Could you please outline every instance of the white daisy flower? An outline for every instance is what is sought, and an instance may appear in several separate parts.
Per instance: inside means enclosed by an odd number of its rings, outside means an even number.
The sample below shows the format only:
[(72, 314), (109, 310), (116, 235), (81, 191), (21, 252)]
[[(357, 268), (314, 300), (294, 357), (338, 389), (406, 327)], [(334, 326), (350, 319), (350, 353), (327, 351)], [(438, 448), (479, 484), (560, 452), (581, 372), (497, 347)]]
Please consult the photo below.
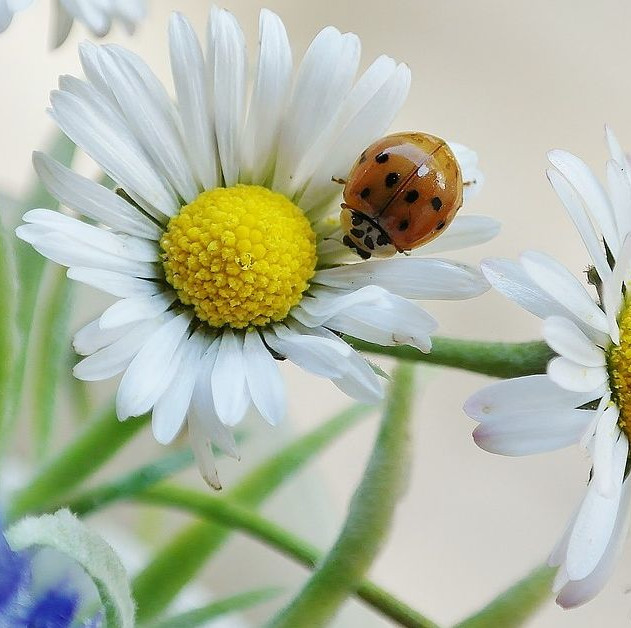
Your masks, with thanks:
[(474, 394), (465, 404), (465, 413), (480, 422), (473, 435), (477, 444), (488, 451), (513, 456), (545, 452), (578, 443), (589, 452), (593, 465), (586, 495), (550, 557), (550, 565), (559, 567), (554, 587), (559, 593), (556, 601), (563, 607), (573, 607), (591, 600), (605, 584), (612, 571), (628, 529), (631, 493), (628, 471), (629, 437), (631, 433), (631, 307), (626, 283), (631, 276), (631, 164), (609, 128), (606, 134), (612, 158), (607, 163), (608, 193), (583, 161), (565, 151), (553, 150), (548, 155), (554, 169), (548, 170), (548, 178), (580, 233), (593, 263), (586, 276), (595, 289), (590, 291), (560, 263), (540, 252), (526, 252), (518, 262), (501, 259), (484, 260), (482, 270), (495, 289), (544, 320), (543, 335), (549, 346), (559, 355), (548, 363), (547, 374), (522, 377), (496, 383)]
[[(115, 403), (120, 420), (152, 411), (154, 437), (169, 444), (186, 424), (203, 476), (214, 486), (219, 485), (210, 452), (210, 441), (235, 455), (235, 445), (230, 428), (240, 422), (250, 404), (272, 425), (285, 414), (285, 391), (277, 359), (286, 359), (319, 376), (328, 378), (346, 394), (369, 403), (382, 398), (382, 384), (370, 364), (339, 336), (347, 334), (384, 345), (408, 344), (429, 352), (436, 320), (408, 299), (466, 299), (482, 293), (489, 286), (477, 269), (444, 259), (409, 257), (363, 262), (341, 243), (339, 223), (341, 188), (331, 177), (345, 176), (358, 153), (386, 131), (406, 97), (411, 76), (407, 67), (382, 55), (355, 81), (361, 53), (358, 37), (327, 27), (315, 37), (292, 79), (292, 55), (282, 21), (267, 9), (261, 12), (258, 63), (248, 107), (246, 53), (243, 32), (229, 11), (211, 10), (206, 56), (187, 18), (175, 13), (170, 22), (170, 55), (177, 102), (174, 106), (160, 82), (141, 59), (119, 46), (82, 45), (81, 58), (87, 81), (64, 75), (51, 98), (51, 114), (62, 130), (118, 184), (116, 193), (75, 173), (41, 153), (33, 159), (42, 181), (59, 201), (89, 222), (44, 209), (28, 211), (16, 233), (49, 259), (69, 267), (68, 276), (121, 299), (75, 335), (75, 350), (86, 356), (73, 371), (80, 380), (100, 380), (123, 373)], [(495, 222), (482, 216), (458, 217), (442, 237), (425, 249), (432, 252), (471, 245), (491, 239), (498, 229)], [(456, 147), (465, 162), (465, 179), (477, 166), (473, 152)]]
[(14, 14), (28, 7), (32, 2), (32, 0), (0, 0), (0, 34), (8, 28), (12, 21)]
[[(55, 6), (55, 14), (53, 28), (53, 47), (58, 47), (63, 44), (68, 36), (74, 20), (77, 20), (85, 25), (94, 36), (101, 37), (107, 35), (114, 21), (119, 19), (129, 34), (133, 34), (137, 25), (146, 16), (146, 0), (54, 0)], [(8, 0), (0, 0), (0, 6), (3, 1)]]

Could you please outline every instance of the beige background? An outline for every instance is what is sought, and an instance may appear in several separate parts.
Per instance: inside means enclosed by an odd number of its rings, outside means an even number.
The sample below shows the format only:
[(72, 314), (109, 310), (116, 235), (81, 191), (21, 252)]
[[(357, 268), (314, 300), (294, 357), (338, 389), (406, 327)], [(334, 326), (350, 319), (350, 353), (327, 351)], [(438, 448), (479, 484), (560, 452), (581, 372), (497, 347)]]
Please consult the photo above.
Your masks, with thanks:
[[(364, 65), (383, 51), (409, 64), (413, 74), (413, 90), (394, 128), (425, 130), (469, 145), (478, 151), (487, 180), (483, 193), (462, 211), (489, 214), (505, 224), (498, 240), (460, 255), (473, 263), (488, 255), (514, 256), (528, 247), (552, 253), (580, 274), (587, 256), (544, 176), (546, 150), (559, 146), (579, 154), (603, 175), (606, 156), (602, 124), (611, 123), (625, 146), (631, 146), (631, 39), (631, 5), (623, 0), (587, 1), (423, 0), (356, 0), (330, 3), (270, 0), (264, 5), (278, 12), (287, 26), (297, 59), (319, 29), (329, 23), (361, 35)], [(420, 374), (427, 385), (419, 391), (414, 435), (416, 455), (408, 493), (399, 508), (392, 533), (372, 571), (373, 578), (440, 623), (449, 624), (471, 612), (544, 559), (584, 489), (588, 468), (579, 451), (571, 450), (522, 459), (496, 457), (478, 450), (470, 438), (473, 423), (461, 412), (461, 403), (488, 379), (455, 371), (426, 369)], [(30, 152), (43, 147), (52, 127), (45, 113), (49, 91), (60, 73), (79, 73), (76, 44), (87, 32), (77, 25), (63, 50), (48, 51), (48, 1), (42, 0), (19, 16), (0, 39), (0, 186), (18, 196), (31, 176)], [(376, 423), (372, 420), (338, 443), (267, 504), (265, 513), (323, 546), (332, 540), (368, 454)], [(241, 463), (223, 461), (220, 469), (227, 486), (249, 465), (295, 433), (302, 433), (348, 402), (333, 386), (287, 367), (291, 411), (285, 426), (275, 431), (250, 421), (256, 433), (250, 438)], [(515, 340), (536, 338), (540, 322), (492, 293), (472, 302), (432, 304), (428, 307), (440, 320), (442, 334), (475, 338)], [(251, 541), (238, 536), (205, 571), (206, 582), (220, 595), (267, 583), (297, 588), (307, 573)], [(606, 590), (586, 607), (566, 613), (549, 603), (530, 625), (540, 627), (626, 626), (630, 622), (631, 544)], [(202, 34), (208, 4), (199, 0), (150, 0), (150, 17), (132, 40), (118, 29), (108, 37), (141, 53), (170, 86), (165, 32), (169, 10), (176, 7), (190, 16)], [(256, 48), (257, 11), (263, 5), (252, 0), (225, 0), (244, 26), (252, 57)], [(358, 606), (345, 609), (336, 626), (387, 626), (384, 620)], [(141, 456), (149, 459), (162, 452), (146, 433), (132, 456), (129, 452), (105, 472), (109, 477)], [(71, 325), (76, 328), (99, 310), (105, 300), (85, 291)], [(148, 538), (161, 539), (164, 527), (180, 520), (147, 514), (139, 521)], [(89, 390), (101, 399), (112, 387), (95, 383)], [(129, 508), (120, 508), (119, 517), (131, 518)], [(265, 615), (250, 614), (253, 626)], [(99, 525), (113, 521), (111, 516), (98, 519)], [(191, 483), (201, 485), (191, 472)]]

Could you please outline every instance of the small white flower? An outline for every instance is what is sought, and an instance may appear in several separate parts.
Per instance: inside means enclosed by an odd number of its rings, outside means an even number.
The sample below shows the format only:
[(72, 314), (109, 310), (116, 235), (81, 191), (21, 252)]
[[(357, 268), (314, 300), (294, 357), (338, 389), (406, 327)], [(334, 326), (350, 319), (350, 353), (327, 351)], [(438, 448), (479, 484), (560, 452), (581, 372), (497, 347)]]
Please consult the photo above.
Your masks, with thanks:
[[(258, 65), (248, 106), (246, 53), (243, 32), (230, 12), (212, 9), (205, 56), (188, 20), (175, 13), (170, 22), (170, 55), (177, 102), (174, 106), (160, 82), (141, 59), (119, 46), (82, 45), (81, 58), (87, 81), (64, 75), (52, 97), (52, 115), (63, 131), (112, 177), (119, 189), (117, 194), (77, 174), (44, 155), (36, 154), (33, 162), (43, 182), (61, 203), (91, 221), (92, 225), (47, 209), (30, 210), (16, 233), (49, 259), (69, 267), (68, 276), (121, 299), (74, 336), (75, 350), (86, 357), (73, 371), (78, 378), (98, 381), (124, 372), (115, 403), (120, 420), (152, 411), (154, 436), (160, 443), (170, 443), (185, 425), (205, 480), (219, 486), (210, 448), (211, 441), (235, 456), (235, 445), (230, 427), (240, 422), (251, 403), (270, 424), (276, 424), (285, 414), (285, 391), (277, 360), (285, 358), (315, 374), (327, 378), (351, 397), (373, 403), (382, 397), (382, 383), (367, 361), (339, 336), (344, 333), (384, 345), (408, 344), (429, 352), (436, 321), (408, 299), (466, 299), (482, 293), (489, 285), (473, 267), (443, 259), (408, 257), (362, 262), (342, 245), (339, 222), (341, 188), (331, 177), (345, 176), (359, 152), (385, 132), (406, 98), (410, 79), (408, 67), (382, 55), (355, 81), (361, 53), (358, 37), (327, 27), (316, 36), (292, 79), (292, 54), (282, 21), (268, 10), (261, 11)], [(496, 235), (497, 223), (483, 216), (463, 216), (424, 250), (431, 253), (478, 244)], [(477, 177), (475, 153), (456, 146), (465, 161), (465, 179)]]
[(31, 4), (33, 0), (0, 0), (0, 33), (6, 30), (10, 25), (13, 18), (14, 14), (26, 8)]
[(53, 28), (53, 47), (58, 47), (65, 42), (75, 19), (82, 23), (97, 37), (103, 37), (108, 33), (114, 21), (119, 19), (129, 34), (133, 34), (137, 25), (146, 16), (146, 0), (55, 0), (55, 22)]
[(548, 363), (547, 374), (522, 377), (493, 384), (473, 395), (465, 404), (467, 414), (481, 423), (474, 432), (475, 443), (490, 452), (516, 456), (549, 451), (580, 443), (588, 452), (594, 464), (586, 495), (549, 560), (550, 565), (559, 567), (554, 587), (559, 593), (556, 601), (564, 607), (573, 607), (591, 600), (605, 584), (612, 571), (628, 529), (631, 493), (627, 464), (631, 431), (631, 303), (627, 285), (631, 268), (631, 165), (609, 128), (606, 133), (612, 159), (607, 162), (608, 193), (583, 161), (567, 152), (555, 150), (548, 154), (554, 169), (548, 170), (548, 178), (580, 233), (593, 263), (587, 275), (594, 287), (593, 294), (561, 264), (543, 253), (526, 252), (518, 262), (501, 259), (484, 260), (481, 268), (494, 288), (544, 320), (543, 335), (549, 346), (559, 355)]

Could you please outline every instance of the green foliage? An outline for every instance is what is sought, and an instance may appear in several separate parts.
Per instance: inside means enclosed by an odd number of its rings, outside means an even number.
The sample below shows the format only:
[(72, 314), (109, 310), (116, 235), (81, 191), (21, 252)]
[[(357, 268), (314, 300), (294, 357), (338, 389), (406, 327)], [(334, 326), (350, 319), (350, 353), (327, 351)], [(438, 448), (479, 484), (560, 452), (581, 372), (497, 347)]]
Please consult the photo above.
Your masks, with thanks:
[(517, 628), (522, 625), (536, 613), (540, 606), (550, 598), (552, 582), (554, 577), (554, 570), (544, 565), (536, 569), (523, 579), (502, 593), (481, 610), (458, 624), (453, 628)]
[[(163, 611), (179, 592), (194, 576), (207, 560), (223, 546), (230, 533), (229, 529), (219, 524), (204, 521), (191, 524), (178, 534), (155, 556), (151, 562), (133, 581), (134, 595), (138, 605), (138, 618), (142, 621), (153, 619)], [(338, 437), (369, 413), (370, 407), (355, 405), (331, 419), (315, 430), (285, 448), (249, 473), (240, 483), (227, 493), (228, 499), (253, 508), (258, 506), (277, 488)], [(177, 571), (172, 569), (175, 560), (178, 565)]]
[(336, 542), (297, 596), (279, 613), (268, 624), (270, 628), (289, 628), (308, 625), (313, 628), (328, 625), (348, 596), (358, 587), (379, 551), (392, 522), (395, 508), (402, 493), (409, 470), (410, 457), (409, 445), (410, 441), (409, 426), (411, 420), (414, 385), (413, 365), (402, 363), (396, 369), (392, 380), (386, 409), (372, 454), (361, 481), (351, 502), (345, 524)]

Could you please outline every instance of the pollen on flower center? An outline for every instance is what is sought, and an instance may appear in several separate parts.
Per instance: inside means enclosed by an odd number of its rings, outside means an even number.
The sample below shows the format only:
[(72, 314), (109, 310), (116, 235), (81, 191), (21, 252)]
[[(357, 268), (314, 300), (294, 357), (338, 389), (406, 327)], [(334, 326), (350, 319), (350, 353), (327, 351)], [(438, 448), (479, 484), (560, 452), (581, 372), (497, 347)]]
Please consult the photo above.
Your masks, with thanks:
[(631, 301), (627, 300), (619, 317), (618, 324), (620, 332), (620, 340), (619, 345), (612, 344), (607, 353), (607, 362), (613, 401), (617, 404), (620, 410), (619, 425), (631, 440)]
[(238, 185), (228, 188), (217, 188), (204, 192), (169, 221), (167, 229), (160, 241), (163, 252), (162, 258), (167, 280), (176, 290), (181, 302), (194, 308), (197, 317), (213, 327), (229, 326), (235, 328), (264, 325), (284, 319), (291, 308), (299, 302), (315, 272), (316, 258), (315, 233), (301, 210), (284, 196), (261, 186)]

